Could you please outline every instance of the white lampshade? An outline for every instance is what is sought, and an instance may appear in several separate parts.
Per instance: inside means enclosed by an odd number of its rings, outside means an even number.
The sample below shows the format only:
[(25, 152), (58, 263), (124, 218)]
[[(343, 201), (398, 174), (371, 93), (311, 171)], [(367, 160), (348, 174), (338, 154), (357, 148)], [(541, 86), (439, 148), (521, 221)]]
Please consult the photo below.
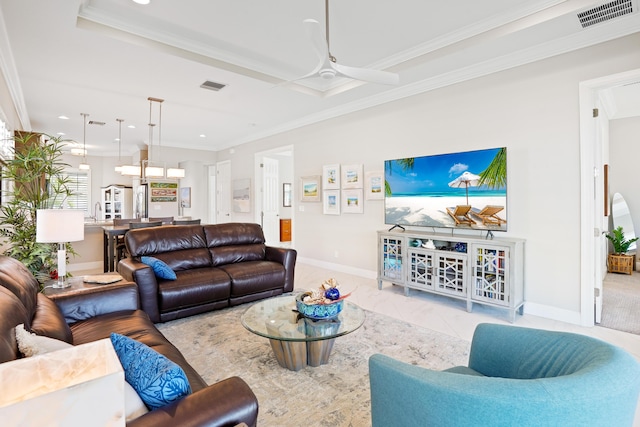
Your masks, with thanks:
[(167, 172), (166, 177), (169, 178), (184, 178), (185, 176), (185, 169), (179, 168), (167, 168)]
[(121, 168), (121, 174), (127, 176), (135, 176), (140, 177), (141, 173), (141, 166), (131, 165), (123, 165)]
[(146, 167), (145, 168), (145, 177), (149, 178), (150, 177), (164, 177), (164, 168), (162, 167), (152, 166), (148, 166)]
[(80, 210), (64, 209), (37, 209), (36, 230), (36, 242), (41, 243), (59, 243), (80, 241), (84, 239), (84, 212)]

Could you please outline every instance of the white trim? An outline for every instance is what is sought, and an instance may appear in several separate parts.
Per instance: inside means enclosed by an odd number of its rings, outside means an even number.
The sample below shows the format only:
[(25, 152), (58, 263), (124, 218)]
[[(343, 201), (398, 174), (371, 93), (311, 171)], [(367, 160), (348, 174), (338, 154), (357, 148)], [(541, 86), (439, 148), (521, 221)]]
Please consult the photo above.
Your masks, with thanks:
[[(26, 131), (31, 131), (31, 125), (22, 90), (19, 76), (10, 44), (4, 17), (0, 7), (0, 73), (4, 78), (21, 126), (15, 126), (15, 123), (10, 126), (15, 129), (20, 128)], [(2, 112), (6, 122), (6, 113)]]
[(358, 268), (351, 267), (346, 265), (327, 262), (309, 258), (303, 257), (298, 257), (296, 262), (300, 263), (335, 271), (341, 272), (364, 278), (371, 279), (377, 279), (377, 272), (369, 270)]
[(525, 302), (524, 307), (524, 314), (531, 315), (555, 320), (576, 325), (581, 324), (581, 313), (536, 303), (529, 302)]
[(592, 113), (598, 96), (598, 92), (612, 87), (634, 82), (640, 75), (640, 69), (636, 69), (625, 72), (582, 82), (579, 85), (580, 144), (581, 194), (580, 217), (580, 255), (581, 259), (580, 268), (580, 281), (581, 285), (580, 312), (579, 324), (583, 326), (594, 326), (594, 308), (595, 266), (593, 261), (595, 248), (595, 233), (600, 232), (600, 225), (594, 217), (594, 203), (601, 203), (594, 200), (594, 169), (603, 165), (595, 165), (595, 150), (603, 150), (596, 146), (595, 128)]

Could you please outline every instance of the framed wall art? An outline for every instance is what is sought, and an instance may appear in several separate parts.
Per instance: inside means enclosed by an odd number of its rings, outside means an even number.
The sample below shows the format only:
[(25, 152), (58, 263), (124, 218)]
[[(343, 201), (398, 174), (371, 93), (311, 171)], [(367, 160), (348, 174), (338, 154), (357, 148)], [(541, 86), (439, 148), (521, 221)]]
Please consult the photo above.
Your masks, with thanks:
[(180, 190), (180, 195), (181, 207), (184, 208), (191, 208), (191, 187), (181, 187)]
[(340, 164), (334, 164), (332, 165), (327, 165), (323, 166), (323, 175), (322, 188), (326, 190), (336, 189), (340, 189)]
[(340, 215), (340, 190), (323, 190), (323, 214), (330, 215)]
[(150, 193), (150, 202), (156, 203), (157, 202), (177, 202), (178, 187), (178, 183), (164, 182), (149, 182), (148, 186)]
[(233, 191), (232, 195), (233, 203), (233, 212), (247, 213), (251, 211), (250, 183), (250, 179), (248, 178), (246, 179), (238, 179), (233, 181)]
[(291, 207), (292, 205), (291, 193), (292, 191), (291, 183), (283, 183), (283, 207)]
[(342, 213), (363, 213), (363, 189), (349, 189), (347, 190), (342, 190), (342, 200), (341, 205)]
[(342, 180), (341, 184), (343, 189), (363, 188), (363, 183), (364, 179), (363, 174), (363, 167), (361, 163), (356, 165), (346, 165), (341, 167), (342, 173)]
[(367, 200), (384, 200), (384, 173), (381, 171), (373, 171), (371, 172), (365, 172), (365, 196)]
[(321, 199), (321, 176), (307, 176), (305, 177), (301, 177), (301, 186), (300, 184), (301, 192), (301, 202), (319, 202)]

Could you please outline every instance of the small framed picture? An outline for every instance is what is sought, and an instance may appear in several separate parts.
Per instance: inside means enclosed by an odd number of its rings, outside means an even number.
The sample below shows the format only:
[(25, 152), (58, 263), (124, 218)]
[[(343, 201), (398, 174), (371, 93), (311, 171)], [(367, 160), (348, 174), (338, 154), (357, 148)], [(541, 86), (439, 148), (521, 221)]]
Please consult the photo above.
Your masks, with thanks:
[(341, 208), (343, 213), (363, 213), (363, 189), (350, 189), (348, 190), (342, 190), (342, 204)]
[(340, 190), (323, 190), (323, 214), (330, 215), (340, 215)]
[(334, 164), (332, 165), (327, 165), (323, 166), (323, 173), (322, 188), (327, 190), (336, 189), (340, 189), (340, 164)]
[(321, 190), (321, 176), (308, 176), (304, 177), (301, 177), (301, 202), (318, 202), (322, 199), (320, 198)]
[(363, 174), (363, 167), (361, 163), (356, 165), (348, 165), (342, 166), (342, 189), (363, 188), (363, 183), (364, 179)]
[(384, 191), (384, 176), (383, 172), (379, 171), (374, 171), (370, 172), (365, 172), (365, 192), (367, 200), (383, 200), (385, 192)]

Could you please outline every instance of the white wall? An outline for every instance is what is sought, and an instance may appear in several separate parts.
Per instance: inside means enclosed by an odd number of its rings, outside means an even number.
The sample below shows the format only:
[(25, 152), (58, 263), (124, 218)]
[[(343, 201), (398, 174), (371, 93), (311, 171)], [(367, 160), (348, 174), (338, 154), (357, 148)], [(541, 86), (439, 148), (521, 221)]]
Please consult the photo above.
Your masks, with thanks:
[[(362, 163), (365, 171), (382, 170), (384, 159), (426, 155), (504, 146), (508, 148), (508, 194), (509, 230), (506, 236), (526, 238), (525, 273), (525, 310), (530, 313), (580, 323), (580, 188), (578, 84), (583, 81), (640, 67), (640, 33), (618, 40), (434, 91), (298, 129), (235, 148), (233, 155), (229, 151), (219, 152), (219, 160), (232, 159), (232, 176), (245, 176), (252, 168), (253, 153), (278, 146), (295, 145), (294, 166), (296, 185), (302, 176), (322, 174), (322, 165)], [(295, 221), (293, 225), (296, 247), (301, 258), (375, 276), (377, 256), (376, 230), (385, 228), (381, 201), (365, 201), (364, 214), (323, 215), (321, 203), (300, 203), (298, 187), (294, 199)]]
[(639, 169), (640, 157), (640, 117), (611, 120), (609, 124), (610, 138), (610, 153), (609, 184), (610, 198), (615, 193), (621, 193), (625, 199), (630, 211), (636, 235), (640, 235), (640, 176), (635, 172)]

